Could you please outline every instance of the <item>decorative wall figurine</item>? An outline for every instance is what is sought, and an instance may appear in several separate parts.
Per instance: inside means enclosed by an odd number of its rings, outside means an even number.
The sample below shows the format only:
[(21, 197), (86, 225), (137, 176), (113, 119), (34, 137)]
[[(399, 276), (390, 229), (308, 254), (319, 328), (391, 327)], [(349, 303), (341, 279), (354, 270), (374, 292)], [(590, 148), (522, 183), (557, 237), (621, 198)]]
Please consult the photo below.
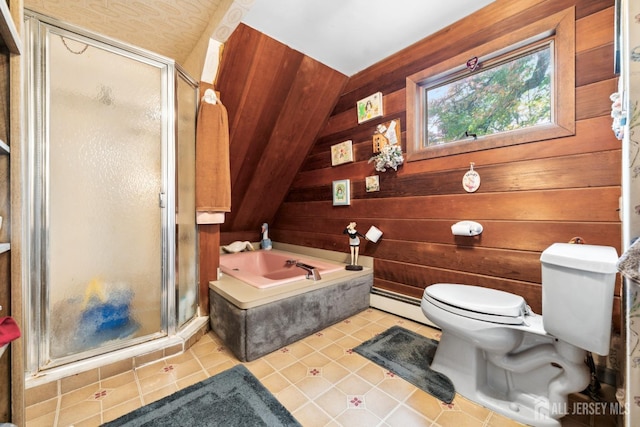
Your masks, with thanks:
[(381, 91), (376, 93), (358, 101), (357, 105), (358, 124), (365, 122), (374, 118), (383, 116), (383, 100)]
[(350, 182), (349, 178), (344, 180), (337, 180), (332, 182), (333, 205), (335, 206), (350, 205)]
[(374, 133), (373, 138), (373, 148), (372, 152), (377, 153), (381, 151), (382, 147), (388, 145), (388, 140), (385, 138), (383, 134), (379, 133)]
[(480, 177), (478, 173), (474, 169), (475, 162), (470, 162), (470, 170), (465, 173), (462, 180), (463, 188), (468, 192), (476, 192), (480, 185)]
[(467, 69), (472, 72), (479, 68), (480, 65), (478, 57), (473, 57), (467, 61), (466, 64)]
[(352, 141), (348, 140), (331, 146), (331, 162), (332, 166), (340, 165), (344, 163), (353, 162), (353, 156)]

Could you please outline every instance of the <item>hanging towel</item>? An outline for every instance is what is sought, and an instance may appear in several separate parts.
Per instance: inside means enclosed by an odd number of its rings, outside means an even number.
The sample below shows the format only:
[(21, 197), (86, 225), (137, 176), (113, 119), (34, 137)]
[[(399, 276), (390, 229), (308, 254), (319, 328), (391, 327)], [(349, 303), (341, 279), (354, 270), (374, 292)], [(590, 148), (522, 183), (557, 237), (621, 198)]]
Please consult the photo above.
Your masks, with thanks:
[(627, 249), (619, 259), (617, 265), (618, 270), (627, 278), (640, 282), (640, 237)]
[(8, 317), (0, 317), (0, 347), (1, 347), (20, 337), (21, 335), (20, 329), (15, 321), (12, 317), (6, 316)]
[[(229, 212), (231, 208), (231, 194), (229, 148), (229, 129), (227, 111), (218, 98), (212, 104), (203, 99), (199, 107), (196, 130), (196, 212)], [(200, 88), (202, 95), (208, 89), (213, 89), (213, 85), (201, 81)]]

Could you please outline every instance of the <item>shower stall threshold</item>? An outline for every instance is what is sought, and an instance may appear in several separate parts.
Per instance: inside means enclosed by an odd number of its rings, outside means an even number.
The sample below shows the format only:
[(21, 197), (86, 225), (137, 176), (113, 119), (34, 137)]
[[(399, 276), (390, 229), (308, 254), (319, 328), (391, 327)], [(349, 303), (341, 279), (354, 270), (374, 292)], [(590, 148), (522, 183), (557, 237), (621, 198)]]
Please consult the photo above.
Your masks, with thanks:
[[(86, 374), (87, 380), (87, 385), (106, 378), (179, 354), (185, 351), (201, 338), (209, 329), (208, 322), (209, 316), (198, 316), (189, 321), (187, 325), (175, 334), (97, 356), (92, 358), (53, 368), (39, 372), (35, 375), (27, 376), (25, 380), (25, 388), (27, 392), (35, 387), (80, 374)], [(91, 371), (95, 370), (95, 376)]]

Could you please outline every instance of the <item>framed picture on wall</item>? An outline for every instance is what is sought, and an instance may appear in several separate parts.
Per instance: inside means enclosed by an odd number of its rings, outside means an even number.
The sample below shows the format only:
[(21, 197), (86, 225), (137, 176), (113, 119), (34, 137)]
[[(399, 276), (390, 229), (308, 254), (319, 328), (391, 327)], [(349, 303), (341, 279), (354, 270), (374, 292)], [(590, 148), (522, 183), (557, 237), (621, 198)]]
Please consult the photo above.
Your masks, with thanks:
[(331, 146), (331, 162), (332, 166), (334, 166), (346, 163), (353, 162), (353, 156), (352, 141), (348, 140)]
[(381, 91), (376, 93), (358, 101), (357, 104), (358, 124), (362, 123), (375, 118), (383, 116), (383, 100)]
[(380, 186), (379, 177), (378, 175), (375, 175), (371, 176), (367, 176), (365, 179), (365, 186), (366, 192), (371, 192), (380, 191)]
[(350, 205), (350, 179), (345, 179), (343, 180), (339, 180), (333, 181), (332, 185), (333, 205), (338, 206)]

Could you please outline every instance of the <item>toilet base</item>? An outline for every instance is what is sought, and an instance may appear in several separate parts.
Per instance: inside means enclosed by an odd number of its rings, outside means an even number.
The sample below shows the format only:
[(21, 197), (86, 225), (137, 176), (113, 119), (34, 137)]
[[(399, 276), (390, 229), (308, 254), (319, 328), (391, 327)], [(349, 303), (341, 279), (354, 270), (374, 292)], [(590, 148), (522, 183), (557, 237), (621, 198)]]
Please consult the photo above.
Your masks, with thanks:
[(466, 396), (469, 399), (495, 412), (521, 423), (537, 427), (561, 427), (561, 423), (560, 419), (551, 418), (537, 410), (537, 404), (541, 402), (540, 396), (527, 395), (523, 393), (518, 395), (515, 400), (509, 401), (487, 394), (483, 391), (479, 389), (473, 398)]
[[(499, 372), (497, 368), (489, 363), (485, 357), (485, 352), (463, 339), (444, 331), (430, 368), (449, 377), (460, 395), (485, 407), (512, 419), (525, 424), (542, 427), (561, 427), (560, 420), (548, 415), (549, 401), (545, 396), (518, 390), (506, 385), (514, 383), (511, 373), (505, 371)], [(492, 385), (487, 378), (491, 378)], [(557, 408), (558, 412), (564, 408)]]

